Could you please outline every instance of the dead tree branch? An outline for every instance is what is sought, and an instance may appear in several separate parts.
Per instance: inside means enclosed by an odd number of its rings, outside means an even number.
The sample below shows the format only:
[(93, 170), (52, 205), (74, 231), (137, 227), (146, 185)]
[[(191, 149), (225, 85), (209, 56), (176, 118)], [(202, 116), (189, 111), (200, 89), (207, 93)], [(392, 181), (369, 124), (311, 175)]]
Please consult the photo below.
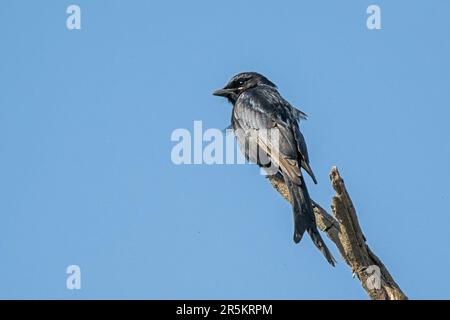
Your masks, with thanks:
[[(355, 209), (337, 168), (333, 167), (330, 174), (330, 178), (332, 186), (336, 193), (332, 200), (331, 205), (333, 216), (328, 213), (319, 205), (316, 202), (312, 201), (317, 223), (319, 229), (326, 233), (328, 237), (337, 247), (344, 261), (350, 266), (353, 275), (356, 275), (360, 281), (362, 286), (372, 300), (405, 300), (407, 297), (394, 280), (387, 269), (381, 261), (373, 252), (366, 243), (366, 239), (360, 227)], [(281, 175), (279, 174), (272, 176), (267, 176), (272, 185), (287, 201), (291, 201), (289, 193)]]

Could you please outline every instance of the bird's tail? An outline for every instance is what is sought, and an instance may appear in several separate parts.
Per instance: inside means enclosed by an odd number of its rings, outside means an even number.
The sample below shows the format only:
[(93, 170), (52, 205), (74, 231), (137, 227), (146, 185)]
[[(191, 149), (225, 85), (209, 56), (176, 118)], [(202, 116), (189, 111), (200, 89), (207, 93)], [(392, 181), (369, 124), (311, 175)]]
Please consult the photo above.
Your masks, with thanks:
[(300, 180), (301, 184), (299, 185), (294, 184), (285, 174), (284, 179), (289, 191), (292, 201), (295, 228), (294, 235), (294, 242), (299, 243), (306, 229), (307, 233), (308, 232), (313, 242), (322, 253), (331, 265), (335, 266), (335, 260), (322, 238), (317, 228), (315, 217), (311, 203), (311, 200), (303, 178), (301, 175)]

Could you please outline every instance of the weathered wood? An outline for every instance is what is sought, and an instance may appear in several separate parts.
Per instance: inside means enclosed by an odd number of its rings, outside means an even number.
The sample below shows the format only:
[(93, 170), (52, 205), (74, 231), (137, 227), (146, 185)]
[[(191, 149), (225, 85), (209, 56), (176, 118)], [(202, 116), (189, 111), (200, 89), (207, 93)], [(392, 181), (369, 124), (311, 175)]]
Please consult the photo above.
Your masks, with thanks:
[[(331, 205), (333, 216), (312, 200), (312, 203), (317, 223), (319, 229), (326, 233), (328, 237), (337, 247), (344, 261), (350, 266), (353, 276), (357, 276), (360, 281), (362, 286), (372, 300), (404, 300), (408, 298), (402, 291), (379, 258), (373, 252), (366, 243), (366, 239), (361, 229), (353, 203), (347, 191), (343, 180), (337, 168), (333, 167), (330, 174), (330, 178), (332, 186), (336, 193), (332, 200), (332, 205)], [(267, 176), (273, 187), (288, 201), (291, 201), (288, 190), (281, 175)]]

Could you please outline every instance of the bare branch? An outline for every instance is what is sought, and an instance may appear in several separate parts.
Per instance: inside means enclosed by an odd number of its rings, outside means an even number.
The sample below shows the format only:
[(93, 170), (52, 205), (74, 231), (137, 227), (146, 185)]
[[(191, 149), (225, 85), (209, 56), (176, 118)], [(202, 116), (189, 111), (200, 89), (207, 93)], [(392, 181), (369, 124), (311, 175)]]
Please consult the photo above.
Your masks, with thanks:
[[(313, 201), (312, 202), (317, 223), (319, 229), (326, 233), (328, 237), (337, 247), (344, 261), (350, 266), (353, 275), (356, 275), (360, 281), (363, 288), (372, 299), (377, 300), (404, 300), (408, 298), (402, 291), (379, 258), (374, 254), (366, 243), (366, 239), (359, 224), (355, 208), (347, 191), (343, 180), (337, 168), (333, 167), (330, 174), (330, 178), (332, 186), (336, 193), (332, 200), (332, 208), (333, 216), (328, 213), (319, 205)], [(268, 177), (273, 187), (288, 201), (291, 201), (289, 193), (281, 174)]]

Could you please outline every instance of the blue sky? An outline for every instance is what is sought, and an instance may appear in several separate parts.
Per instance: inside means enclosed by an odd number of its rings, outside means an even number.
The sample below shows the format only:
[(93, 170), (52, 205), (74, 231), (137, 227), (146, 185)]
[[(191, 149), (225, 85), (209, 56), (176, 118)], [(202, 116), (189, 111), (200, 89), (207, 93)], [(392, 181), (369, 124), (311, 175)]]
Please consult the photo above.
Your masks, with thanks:
[[(171, 160), (171, 132), (178, 127), (192, 130), (194, 120), (202, 120), (204, 128), (225, 128), (229, 123), (231, 107), (224, 100), (210, 95), (213, 90), (223, 86), (234, 73), (249, 70), (259, 71), (277, 84), (283, 96), (310, 116), (302, 126), (318, 183), (317, 187), (308, 179), (311, 196), (328, 209), (333, 194), (327, 176), (332, 165), (338, 166), (351, 194), (369, 244), (386, 265), (406, 294), (412, 298), (450, 298), (450, 249), (449, 216), (450, 136), (450, 33), (448, 1), (257, 1), (97, 1), (2, 1), (0, 8), (0, 175), (0, 276), (0, 298), (138, 298), (183, 298), (366, 299), (366, 295), (332, 244), (328, 242), (339, 262), (335, 270), (329, 266), (307, 237), (297, 246), (292, 241), (293, 226), (290, 207), (251, 165), (174, 165)], [(366, 29), (366, 8), (374, 2), (382, 8), (382, 31)], [(82, 8), (82, 29), (69, 31), (65, 26), (67, 6), (74, 3)], [(81, 266), (82, 290), (66, 289), (66, 266), (73, 264)]]

